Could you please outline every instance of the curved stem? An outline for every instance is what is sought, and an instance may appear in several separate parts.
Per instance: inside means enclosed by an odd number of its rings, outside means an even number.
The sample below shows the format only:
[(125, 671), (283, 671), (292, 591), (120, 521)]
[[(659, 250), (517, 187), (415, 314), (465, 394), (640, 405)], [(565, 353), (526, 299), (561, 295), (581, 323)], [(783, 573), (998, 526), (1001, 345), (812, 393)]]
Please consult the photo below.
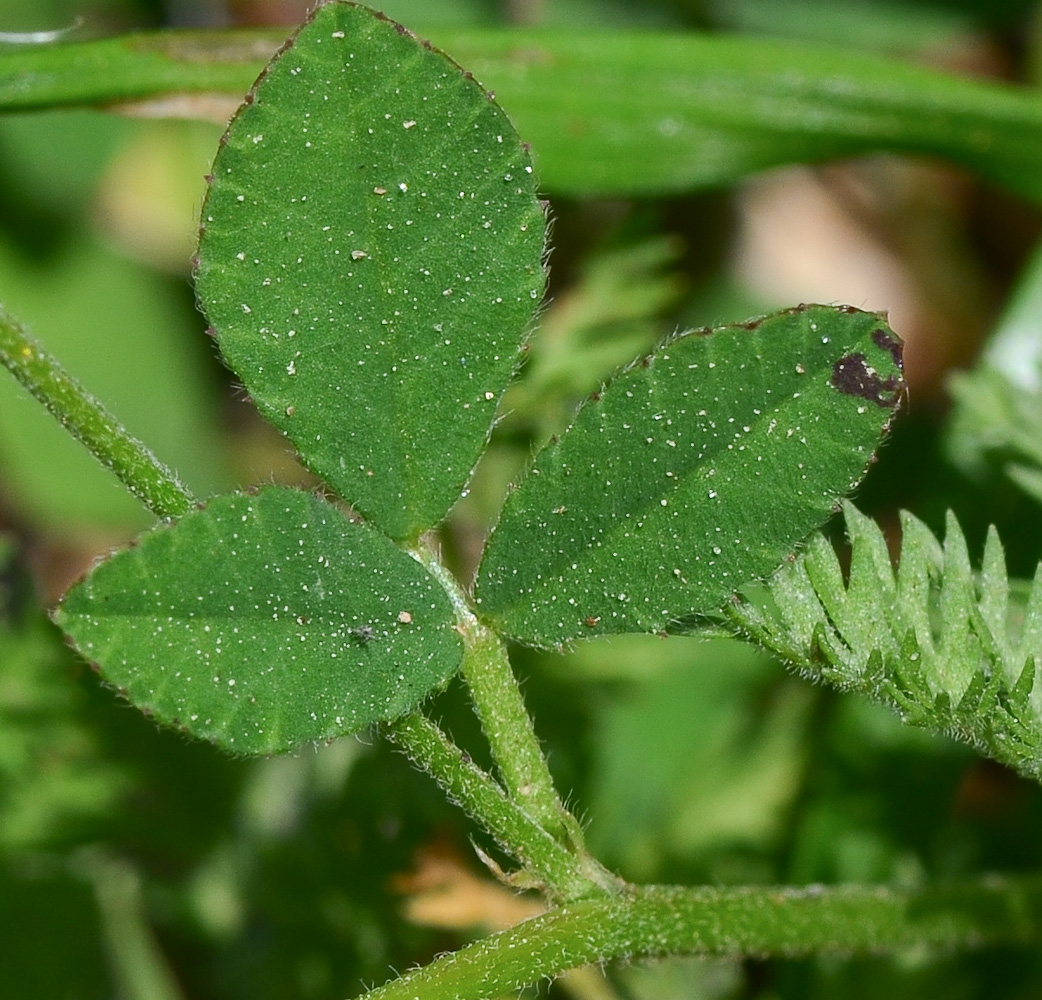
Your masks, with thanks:
[(54, 415), (65, 429), (87, 447), (94, 457), (113, 472), (133, 495), (158, 517), (169, 518), (184, 514), (196, 500), (174, 473), (161, 463), (144, 444), (129, 434), (116, 418), (65, 371), (57, 359), (47, 353), (19, 322), (0, 304), (0, 361), (30, 393)]
[(886, 952), (918, 947), (979, 946), (986, 943), (1037, 941), (1042, 935), (1042, 874), (1015, 878), (989, 878), (912, 891), (875, 887), (759, 887), (722, 889), (651, 886), (632, 890), (632, 894), (578, 902), (549, 912), (477, 942), (366, 994), (367, 1000), (480, 1000), (501, 996), (574, 967), (588, 963), (671, 954), (740, 956), (769, 954), (789, 956), (822, 952)]

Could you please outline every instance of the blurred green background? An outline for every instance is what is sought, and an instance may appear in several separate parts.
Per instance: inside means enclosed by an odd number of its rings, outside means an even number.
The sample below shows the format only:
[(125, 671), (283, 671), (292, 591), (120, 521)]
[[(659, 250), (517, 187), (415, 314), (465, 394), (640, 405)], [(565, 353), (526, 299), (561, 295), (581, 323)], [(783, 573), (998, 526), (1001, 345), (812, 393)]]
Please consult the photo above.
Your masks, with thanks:
[[(127, 707), (66, 649), (42, 612), (99, 555), (148, 526), (148, 516), (10, 380), (0, 385), (0, 994), (36, 998), (341, 998), (528, 912), (532, 903), (500, 888), (476, 860), (468, 839), (489, 843), (374, 734), (272, 760), (237, 760), (163, 730)], [(883, 156), (771, 171), (729, 188), (642, 199), (586, 199), (547, 192), (554, 221), (550, 298), (473, 490), (442, 531), (447, 554), (466, 578), (508, 483), (600, 380), (674, 330), (734, 320), (802, 301), (842, 302), (885, 311), (906, 341), (911, 401), (857, 500), (887, 528), (904, 506), (939, 530), (950, 506), (977, 547), (990, 521), (1001, 528), (1013, 574), (1030, 575), (1039, 559), (1042, 468), (1040, 211), (939, 163)], [(632, 880), (692, 883), (881, 882), (912, 886), (927, 878), (1037, 867), (1042, 821), (1040, 790), (946, 740), (903, 727), (882, 709), (804, 683), (753, 650), (731, 642), (629, 637), (585, 644), (566, 657), (516, 650), (515, 664), (555, 773), (602, 860)], [(67, 111), (0, 117), (0, 299), (201, 496), (255, 481), (307, 482), (281, 439), (261, 424), (218, 359), (194, 306), (189, 276), (197, 214), (219, 125)], [(823, 42), (993, 78), (1036, 83), (1042, 48), (1042, 4), (1025, 0), (647, 0), (402, 0), (383, 9), (422, 34), (461, 24), (723, 31)], [(734, 962), (680, 960), (567, 976), (548, 990), (581, 998), (1036, 997), (1042, 990), (1040, 959), (1031, 953), (995, 949), (961, 957), (912, 951), (897, 957)], [(309, 4), (276, 0), (2, 0), (0, 33), (78, 26), (74, 38), (99, 37), (142, 27), (298, 23)], [(479, 762), (484, 755), (465, 693), (453, 686), (431, 708)]]

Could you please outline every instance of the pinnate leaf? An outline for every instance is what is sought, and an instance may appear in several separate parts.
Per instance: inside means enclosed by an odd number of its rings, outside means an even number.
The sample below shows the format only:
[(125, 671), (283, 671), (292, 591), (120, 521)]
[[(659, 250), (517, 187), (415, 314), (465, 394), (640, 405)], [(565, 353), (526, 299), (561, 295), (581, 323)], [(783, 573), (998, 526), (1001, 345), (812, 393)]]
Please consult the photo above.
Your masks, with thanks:
[(902, 393), (900, 343), (880, 316), (847, 307), (810, 306), (793, 309), (755, 322), (679, 336), (619, 376), (582, 408), (569, 431), (539, 455), (525, 481), (508, 499), (483, 561), (476, 589), (482, 613), (497, 629), (521, 641), (550, 646), (601, 633), (660, 631), (694, 615), (714, 612), (739, 586), (767, 574), (830, 514), (838, 499), (859, 481)]
[(115, 554), (69, 592), (55, 616), (83, 654), (98, 663), (103, 675), (136, 705), (164, 721), (236, 752), (266, 753), (351, 732), (409, 710), (453, 675), (461, 659), (461, 646), (446, 593), (418, 563), (379, 532), (349, 520), (340, 510), (311, 494), (273, 486), (252, 495), (228, 494), (144, 536), (136, 546)]
[(767, 602), (730, 604), (725, 615), (736, 634), (751, 639), (780, 656), (801, 673), (888, 703), (908, 722), (950, 734), (1035, 779), (1042, 780), (1042, 689), (1037, 676), (1042, 659), (1042, 565), (1032, 581), (1010, 586), (1001, 542), (993, 528), (988, 533), (980, 571), (973, 570), (959, 522), (950, 513), (943, 544), (913, 515), (901, 513), (902, 538), (899, 567), (894, 571), (881, 530), (849, 503), (844, 510), (851, 547), (851, 568), (845, 581), (834, 548), (820, 535), (814, 535), (797, 559), (782, 566), (767, 584)]
[(324, 3), (269, 66), (230, 126), (216, 160), (204, 210), (196, 281), (200, 300), (224, 354), (263, 414), (293, 441), (306, 464), (392, 538), (410, 539), (436, 524), (457, 499), (484, 445), (501, 394), (515, 367), (526, 328), (543, 293), (545, 225), (528, 154), (502, 111), (467, 73), (400, 27), (352, 3)]

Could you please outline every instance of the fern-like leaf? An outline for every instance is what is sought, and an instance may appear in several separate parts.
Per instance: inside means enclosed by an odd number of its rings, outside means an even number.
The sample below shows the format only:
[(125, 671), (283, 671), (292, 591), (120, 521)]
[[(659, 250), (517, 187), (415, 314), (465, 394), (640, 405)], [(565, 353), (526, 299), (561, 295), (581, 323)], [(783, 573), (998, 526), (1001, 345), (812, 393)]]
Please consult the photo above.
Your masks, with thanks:
[(762, 605), (744, 601), (727, 608), (726, 615), (731, 630), (767, 648), (803, 674), (890, 704), (906, 722), (948, 733), (1035, 780), (1042, 780), (1042, 684), (1035, 675), (1042, 666), (1042, 564), (1031, 583), (1008, 581), (1003, 548), (995, 530), (989, 529), (980, 572), (972, 570), (965, 540), (955, 516), (949, 513), (943, 545), (916, 517), (902, 511), (902, 552), (895, 572), (880, 528), (848, 503), (843, 507), (851, 548), (851, 565), (846, 581), (832, 545), (818, 534), (793, 561), (782, 566), (767, 584), (767, 599)]

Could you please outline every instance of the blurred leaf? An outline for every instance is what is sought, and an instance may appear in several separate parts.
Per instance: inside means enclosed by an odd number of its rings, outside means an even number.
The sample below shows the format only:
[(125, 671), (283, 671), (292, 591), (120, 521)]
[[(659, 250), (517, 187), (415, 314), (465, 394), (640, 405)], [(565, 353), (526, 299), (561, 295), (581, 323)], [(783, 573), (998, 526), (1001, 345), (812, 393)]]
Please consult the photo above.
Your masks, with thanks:
[(453, 37), (441, 32), (435, 39), (493, 89), (534, 149), (541, 182), (554, 193), (582, 195), (651, 194), (725, 184), (768, 167), (792, 163), (812, 163), (879, 150), (941, 156), (1036, 201), (1042, 200), (1037, 140), (1027, 138), (1042, 131), (1042, 106), (1032, 91), (944, 73), (872, 55), (848, 45), (830, 47), (784, 40), (644, 32), (500, 32), (460, 32)]
[(211, 163), (220, 132), (213, 124), (178, 120), (140, 121), (113, 158), (101, 180), (96, 199), (96, 218), (100, 227), (125, 253), (142, 262), (177, 275), (187, 275), (196, 248), (199, 205), (205, 190), (204, 176)]
[(3, 228), (8, 231), (17, 230), (24, 243), (31, 245), (48, 244), (70, 224), (87, 215), (96, 184), (124, 139), (134, 131), (134, 125), (125, 119), (81, 110), (64, 110), (45, 114), (7, 115), (0, 118), (0, 204), (3, 208)]
[(1042, 504), (1042, 389), (1028, 389), (1014, 383), (1004, 374), (983, 364), (972, 371), (959, 373), (950, 378), (948, 386), (955, 404), (951, 419), (947, 448), (955, 464), (970, 474), (979, 474), (990, 465), (997, 465), (1007, 477)]
[(682, 957), (673, 957), (652, 963), (635, 963), (622, 966), (615, 973), (626, 991), (624, 995), (635, 1000), (722, 1000), (745, 995), (744, 976), (739, 964), (732, 960)]
[(439, 521), (457, 499), (481, 452), (543, 287), (544, 221), (527, 155), (504, 115), (472, 79), (451, 62), (363, 8), (331, 3), (319, 8), (266, 73), (234, 121), (215, 163), (213, 184), (204, 207), (197, 282), (200, 297), (227, 360), (243, 380), (263, 414), (294, 442), (308, 466), (375, 524), (395, 538), (413, 538)]
[(1042, 319), (1042, 245), (1038, 246), (1024, 267), (1012, 295), (985, 346), (980, 362), (970, 371), (954, 373), (947, 384), (954, 403), (948, 429), (947, 450), (953, 462), (967, 474), (978, 477), (993, 465), (1030, 495), (1042, 503)]
[[(535, 149), (542, 185), (557, 194), (604, 195), (665, 193), (726, 183), (781, 163), (814, 162), (882, 150), (943, 157), (1033, 200), (1042, 202), (1042, 105), (1033, 90), (945, 73), (866, 53), (860, 47), (687, 33), (443, 28), (433, 39), (496, 94)], [(0, 109), (20, 109), (150, 98), (167, 93), (243, 93), (261, 64), (258, 47), (273, 51), (281, 39), (276, 31), (171, 34), (70, 45), (4, 53), (0, 58)]]
[(12, 552), (0, 538), (0, 570), (9, 586), (0, 595), (0, 855), (62, 848), (87, 825), (105, 817), (127, 790), (126, 775), (104, 758), (86, 714), (83, 694), (76, 682), (76, 666), (59, 634), (29, 596), (28, 586), (11, 563)]
[(494, 0), (390, 0), (380, 5), (380, 10), (390, 18), (407, 25), (422, 25), (426, 28), (445, 24), (460, 25), (488, 24), (501, 22), (503, 17), (502, 5)]
[(665, 332), (660, 317), (677, 299), (682, 283), (674, 268), (681, 249), (676, 239), (659, 237), (586, 255), (577, 282), (555, 298), (541, 317), (521, 380), (510, 387), (502, 408), (512, 423), (520, 419), (535, 422), (544, 433), (537, 433), (536, 440), (545, 440), (552, 430), (563, 430), (577, 402), (600, 385), (604, 378), (659, 341)]
[(55, 617), (83, 655), (99, 663), (105, 676), (125, 692), (133, 703), (166, 722), (239, 753), (270, 753), (356, 731), (377, 720), (393, 719), (445, 684), (458, 667), (462, 651), (447, 596), (416, 562), (371, 528), (349, 521), (341, 512), (313, 495), (274, 486), (251, 496), (229, 495), (143, 537), (135, 547), (116, 554), (68, 593)]
[(537, 646), (557, 646), (579, 638), (614, 632), (658, 632), (692, 616), (714, 612), (743, 584), (768, 573), (813, 529), (826, 521), (837, 499), (859, 482), (901, 396), (900, 343), (879, 316), (845, 307), (801, 307), (750, 323), (678, 336), (613, 380), (580, 410), (570, 430), (540, 453), (523, 484), (509, 496), (482, 562), (476, 589), (481, 612), (502, 633)]
[(619, 864), (627, 877), (642, 880), (666, 878), (676, 858), (707, 860), (711, 853), (739, 845), (765, 850), (781, 832), (785, 811), (799, 791), (806, 740), (806, 724), (814, 692), (791, 681), (778, 686), (778, 666), (747, 645), (725, 640), (709, 642), (620, 637), (605, 643), (584, 644), (575, 655), (583, 661), (607, 661), (615, 671), (628, 664), (633, 678), (601, 713), (596, 733), (596, 765), (590, 810), (597, 820), (590, 833), (594, 850), (603, 852), (609, 863)]
[[(907, 52), (949, 51), (976, 28), (980, 20), (1010, 4), (999, 0), (972, 11), (959, 9), (951, 3), (918, 2), (912, 0), (792, 0), (706, 0), (705, 5), (714, 23), (728, 29), (842, 44), (856, 36), (860, 51)], [(1025, 8), (1024, 0), (1016, 0)]]
[(50, 869), (35, 870), (23, 863), (13, 868), (0, 864), (0, 966), (3, 970), (4, 991), (11, 997), (30, 997), (34, 1000), (109, 1000), (114, 994), (102, 944), (102, 935), (96, 906), (89, 887), (63, 871)]

